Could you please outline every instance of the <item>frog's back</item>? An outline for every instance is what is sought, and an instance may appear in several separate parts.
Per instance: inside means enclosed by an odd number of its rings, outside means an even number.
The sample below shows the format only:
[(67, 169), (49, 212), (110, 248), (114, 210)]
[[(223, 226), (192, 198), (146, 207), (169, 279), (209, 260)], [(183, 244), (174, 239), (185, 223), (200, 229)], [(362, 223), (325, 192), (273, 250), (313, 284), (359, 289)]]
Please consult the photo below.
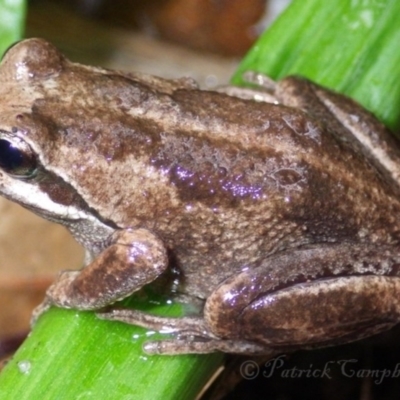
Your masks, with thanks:
[[(242, 216), (238, 220), (245, 218), (256, 221), (260, 227), (263, 223), (265, 232), (280, 221), (291, 226), (284, 234), (287, 243), (338, 241), (342, 240), (391, 242), (399, 240), (399, 224), (396, 217), (400, 211), (400, 206), (396, 196), (396, 188), (350, 144), (341, 140), (326, 126), (303, 111), (285, 106), (234, 99), (218, 93), (197, 91), (189, 93), (183, 90), (175, 93), (173, 98), (179, 106), (181, 122), (162, 137), (161, 145), (152, 156), (153, 163), (169, 170), (171, 181), (185, 203), (197, 201), (212, 209), (224, 209)], [(185, 130), (185, 123), (188, 119), (194, 121), (190, 126), (191, 132)], [(266, 241), (272, 243), (267, 234)]]

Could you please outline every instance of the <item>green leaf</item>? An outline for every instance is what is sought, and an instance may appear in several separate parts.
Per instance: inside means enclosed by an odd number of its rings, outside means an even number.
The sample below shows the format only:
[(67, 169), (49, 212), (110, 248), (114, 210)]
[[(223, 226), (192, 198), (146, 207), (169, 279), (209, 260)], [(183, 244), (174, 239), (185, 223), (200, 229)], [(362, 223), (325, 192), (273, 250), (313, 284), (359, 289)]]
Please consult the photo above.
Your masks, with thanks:
[[(223, 358), (222, 354), (170, 356), (150, 356), (142, 352), (142, 346), (145, 341), (162, 337), (161, 335), (141, 328), (120, 323), (100, 320), (91, 312), (81, 312), (53, 308), (40, 317), (29, 337), (18, 351), (0, 376), (0, 399), (36, 400), (71, 399), (194, 399), (221, 363)], [(182, 314), (182, 306), (159, 302), (153, 298), (140, 298), (132, 300), (135, 306), (153, 313), (174, 316)]]
[(2, 55), (7, 48), (13, 43), (21, 38), (23, 31), (24, 24), (25, 20), (26, 5), (24, 0), (0, 0), (0, 55)]
[(400, 128), (400, 45), (400, 2), (396, 0), (344, 0), (325, 2), (318, 0), (295, 0), (268, 31), (263, 35), (242, 62), (232, 81), (238, 84), (243, 84), (242, 75), (245, 70), (259, 71), (276, 79), (292, 74), (301, 75), (356, 99), (368, 109), (376, 114), (386, 125), (395, 130)]

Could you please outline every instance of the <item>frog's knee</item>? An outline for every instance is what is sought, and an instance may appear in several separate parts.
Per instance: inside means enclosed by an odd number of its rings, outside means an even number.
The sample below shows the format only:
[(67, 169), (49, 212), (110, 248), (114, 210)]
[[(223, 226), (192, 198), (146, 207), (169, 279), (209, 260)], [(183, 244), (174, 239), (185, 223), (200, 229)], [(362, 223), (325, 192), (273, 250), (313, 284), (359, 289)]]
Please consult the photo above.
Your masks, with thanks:
[(241, 275), (231, 278), (226, 281), (221, 285), (208, 297), (204, 307), (204, 321), (209, 330), (215, 335), (222, 338), (229, 338), (239, 337), (240, 331), (240, 323), (238, 319), (240, 315), (251, 300), (251, 288), (248, 284), (246, 275)]

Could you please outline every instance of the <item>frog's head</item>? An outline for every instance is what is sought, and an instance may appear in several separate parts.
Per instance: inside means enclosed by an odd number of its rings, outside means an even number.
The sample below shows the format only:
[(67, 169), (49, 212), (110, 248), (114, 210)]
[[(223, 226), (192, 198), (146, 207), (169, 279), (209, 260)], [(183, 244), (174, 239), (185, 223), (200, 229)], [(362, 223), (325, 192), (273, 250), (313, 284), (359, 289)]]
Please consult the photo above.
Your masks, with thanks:
[(52, 45), (42, 39), (28, 39), (13, 46), (6, 54), (0, 66), (0, 187), (0, 194), (26, 207), (47, 218), (71, 225), (77, 220), (94, 218), (103, 223), (109, 224), (110, 220), (121, 221), (115, 209), (120, 204), (133, 203), (132, 194), (126, 190), (126, 178), (135, 186), (135, 175), (138, 186), (143, 187), (142, 176), (148, 176), (148, 190), (155, 189), (150, 178), (158, 179), (157, 170), (153, 173), (147, 161), (159, 140), (159, 132), (166, 130), (159, 126), (163, 119), (159, 117), (161, 109), (164, 114), (169, 114), (170, 100), (169, 94), (177, 88), (192, 87), (191, 81), (166, 81), (159, 78), (136, 74), (129, 75), (119, 72), (73, 63), (68, 60)]
[[(84, 178), (75, 179), (73, 171), (89, 167), (96, 155), (87, 150), (92, 144), (89, 134), (78, 136), (78, 129), (68, 131), (65, 127), (78, 114), (79, 105), (74, 104), (71, 96), (75, 95), (81, 84), (86, 91), (81, 77), (76, 72), (85, 70), (85, 66), (77, 66), (75, 72), (71, 66), (76, 65), (71, 63), (53, 46), (44, 40), (30, 39), (21, 42), (10, 48), (4, 57), (0, 66), (0, 98), (2, 99), (0, 107), (0, 194), (32, 210), (43, 217), (70, 225), (77, 221), (94, 220), (93, 213), (83, 195)], [(69, 84), (66, 80), (75, 74), (78, 80)], [(69, 103), (73, 109), (71, 113), (66, 112)], [(92, 73), (103, 70), (91, 68)], [(83, 124), (83, 118), (78, 123)], [(93, 128), (92, 135), (96, 133)]]

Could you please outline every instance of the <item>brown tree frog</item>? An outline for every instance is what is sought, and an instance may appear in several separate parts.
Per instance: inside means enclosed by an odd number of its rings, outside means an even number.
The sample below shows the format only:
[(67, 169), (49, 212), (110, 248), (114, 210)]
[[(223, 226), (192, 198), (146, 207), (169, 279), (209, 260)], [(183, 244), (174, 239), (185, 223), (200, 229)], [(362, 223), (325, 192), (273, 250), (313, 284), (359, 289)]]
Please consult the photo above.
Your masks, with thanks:
[[(237, 353), (266, 354), (272, 351), (330, 345), (364, 337), (391, 327), (400, 320), (400, 148), (381, 123), (354, 101), (298, 77), (288, 77), (276, 83), (267, 79), (258, 87), (247, 89), (228, 88), (225, 93), (201, 90), (191, 79), (168, 80), (140, 74), (130, 74), (70, 63), (50, 44), (37, 38), (15, 44), (6, 54), (0, 66), (0, 193), (46, 218), (64, 224), (88, 251), (87, 266), (81, 271), (64, 271), (47, 292), (46, 304), (82, 310), (97, 310), (102, 318), (124, 321), (155, 329), (168, 328), (176, 337), (146, 344), (147, 352), (179, 353), (223, 351)], [(200, 315), (166, 319), (139, 311), (105, 307), (126, 297), (166, 273), (172, 267), (180, 271), (180, 293), (203, 301)]]

